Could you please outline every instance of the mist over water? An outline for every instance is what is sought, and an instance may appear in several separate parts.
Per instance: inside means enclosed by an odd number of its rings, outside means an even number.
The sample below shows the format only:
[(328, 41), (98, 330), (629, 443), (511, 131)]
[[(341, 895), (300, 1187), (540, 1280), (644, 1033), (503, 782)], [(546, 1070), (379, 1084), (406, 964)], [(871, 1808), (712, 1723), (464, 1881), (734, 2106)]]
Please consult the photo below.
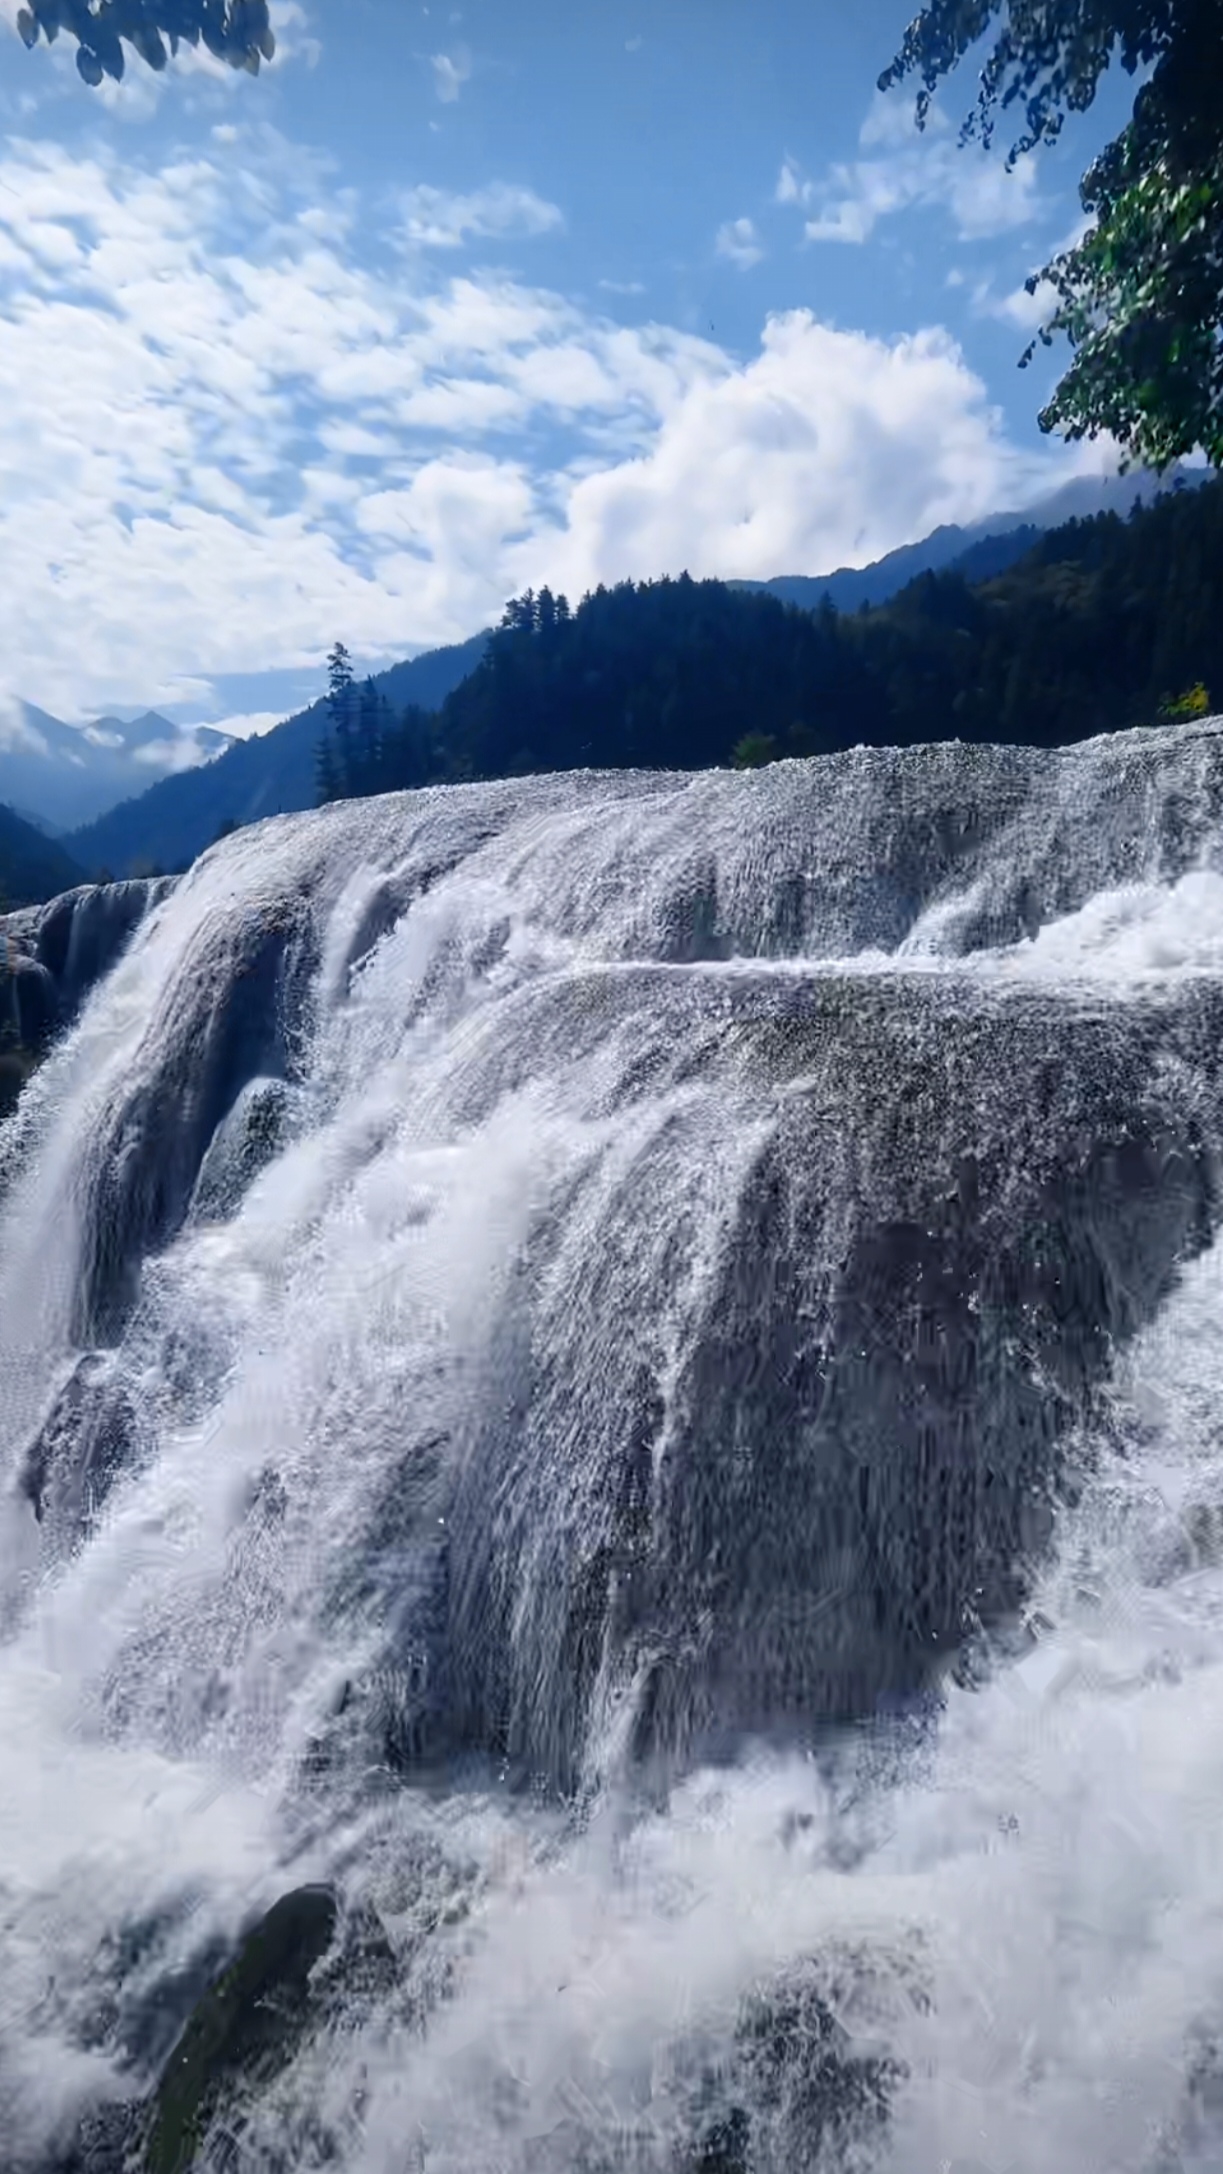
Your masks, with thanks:
[[(1223, 1124), (1223, 728), (1209, 724), (1100, 741), (1062, 753), (949, 746), (697, 777), (575, 775), (350, 803), (234, 835), (160, 898), (0, 1134), (0, 2132), (20, 2174), (58, 2171), (83, 2110), (148, 2092), (196, 1998), (254, 1917), (292, 1887), (330, 1882), (343, 1920), (323, 2016), (281, 2074), (230, 2119), (232, 2168), (340, 2166), (354, 2174), (833, 2174), (1205, 2174), (1223, 2155), (1223, 1243), (1216, 1237)], [(371, 1973), (351, 1961), (372, 1911), (394, 1965)]]

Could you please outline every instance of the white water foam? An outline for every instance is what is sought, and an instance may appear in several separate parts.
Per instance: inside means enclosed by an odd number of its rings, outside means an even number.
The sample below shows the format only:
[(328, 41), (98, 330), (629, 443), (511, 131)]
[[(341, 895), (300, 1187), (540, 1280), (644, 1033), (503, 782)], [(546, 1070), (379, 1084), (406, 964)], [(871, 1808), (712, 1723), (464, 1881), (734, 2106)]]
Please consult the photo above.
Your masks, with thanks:
[[(646, 1817), (612, 1788), (582, 1822), (499, 1796), (490, 1779), (336, 1802), (317, 1820), (299, 1776), (339, 1688), (373, 1667), (398, 1572), (383, 1561), (364, 1604), (329, 1613), (319, 1597), (358, 1573), (397, 1428), (457, 1434), (486, 1382), (488, 1329), (543, 1203), (595, 1169), (606, 1198), (634, 1183), (648, 1143), (679, 1123), (706, 1141), (705, 1179), (669, 1211), (695, 1224), (666, 1333), (678, 1336), (717, 1250), (716, 1203), (733, 1199), (754, 1145), (746, 1108), (723, 1119), (678, 1071), (626, 1119), (610, 1107), (626, 1049), (518, 1050), (516, 1079), (489, 1098), (488, 1037), (513, 1037), (517, 993), (590, 966), (628, 965), (662, 907), (607, 921), (608, 866), (590, 861), (597, 811), (542, 820), (422, 898), (353, 974), (348, 962), (403, 818), (370, 814), (359, 853), (322, 885), (316, 1002), (298, 1127), (225, 1221), (190, 1224), (146, 1274), (145, 1395), (152, 1445), (102, 1506), (80, 1551), (37, 1570), (28, 1507), (6, 1501), (2, 1573), (20, 1618), (0, 1656), (0, 2115), (15, 2148), (36, 2148), (92, 2091), (124, 2087), (83, 2026), (105, 1997), (116, 1929), (164, 1917), (155, 1969), (168, 1972), (301, 1879), (332, 1877), (374, 1901), (403, 1953), (456, 1887), (452, 1992), (425, 2032), (390, 2006), (307, 2054), (261, 2118), (287, 2126), (315, 2099), (348, 2174), (666, 2166), (677, 2101), (675, 2048), (694, 2038), (726, 2050), (746, 1991), (837, 1942), (875, 1954), (897, 1979), (884, 2037), (905, 2066), (881, 2163), (897, 2174), (1203, 2174), (1223, 2162), (1223, 2130), (1190, 2080), (1196, 2037), (1223, 2026), (1223, 1615), (1223, 1249), (1201, 1258), (1118, 1367), (1110, 1433), (1034, 1601), (1032, 1651), (973, 1692), (948, 1685), (936, 1733), (897, 1780), (895, 1748), (868, 1738), (854, 1785), (817, 1762), (746, 1753), (737, 1768), (694, 1774)], [(64, 1362), (79, 1249), (81, 1141), (142, 1065), (153, 1071), (176, 991), (220, 970), (205, 940), (317, 880), (318, 848), (300, 822), (207, 859), (94, 1000), (15, 1121), (38, 1145), (4, 1205), (0, 1371), (14, 1444)], [(1022, 942), (963, 959), (930, 943), (852, 954), (854, 971), (933, 971), (1113, 988), (1219, 971), (1223, 878), (1199, 871), (1103, 891)], [(207, 1351), (214, 1376), (198, 1413), (171, 1397), (160, 1374), (170, 1329)], [(581, 879), (547, 912), (525, 869), (569, 854)], [(616, 852), (635, 850), (643, 813), (621, 808)], [(732, 958), (695, 967), (711, 983), (749, 970)], [(752, 961), (753, 974), (811, 972), (811, 961)], [(438, 1853), (420, 1884), (405, 1873), (425, 1842)]]

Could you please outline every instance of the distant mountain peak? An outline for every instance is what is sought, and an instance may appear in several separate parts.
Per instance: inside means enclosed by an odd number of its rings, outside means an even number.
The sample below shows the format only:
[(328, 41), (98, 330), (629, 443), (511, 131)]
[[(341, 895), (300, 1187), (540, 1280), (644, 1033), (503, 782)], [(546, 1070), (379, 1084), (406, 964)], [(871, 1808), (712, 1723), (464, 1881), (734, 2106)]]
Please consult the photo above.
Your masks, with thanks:
[(152, 779), (211, 762), (232, 744), (231, 736), (211, 726), (179, 727), (153, 709), (126, 720), (109, 713), (81, 724), (70, 724), (19, 698), (8, 705), (5, 730), (0, 739), (0, 801), (26, 809), (40, 824), (61, 833), (97, 819), (113, 807), (147, 789)]
[[(304, 810), (316, 804), (316, 748), (329, 727), (326, 697), (322, 696), (264, 734), (222, 742), (217, 758), (150, 784), (146, 771), (121, 803), (93, 823), (74, 830), (70, 847), (89, 869), (107, 868), (115, 875), (183, 867), (214, 842), (223, 828), (244, 825), (270, 815)], [(413, 703), (426, 710), (437, 709), (448, 693), (479, 664), (488, 636), (482, 633), (464, 642), (429, 651), (372, 675), (375, 688), (396, 710)], [(200, 727), (195, 735), (200, 742), (216, 728)]]

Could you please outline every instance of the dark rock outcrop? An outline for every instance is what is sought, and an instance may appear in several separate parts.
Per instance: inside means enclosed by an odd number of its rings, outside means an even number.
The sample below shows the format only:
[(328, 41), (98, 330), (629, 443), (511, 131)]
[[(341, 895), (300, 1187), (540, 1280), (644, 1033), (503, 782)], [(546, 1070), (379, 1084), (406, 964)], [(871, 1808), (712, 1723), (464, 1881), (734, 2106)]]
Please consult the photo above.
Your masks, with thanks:
[(55, 1548), (74, 1545), (96, 1514), (119, 1473), (134, 1464), (141, 1425), (134, 1398), (116, 1366), (113, 1353), (93, 1352), (81, 1356), (59, 1388), (26, 1450), (18, 1475), (19, 1486), (29, 1499), (49, 1543)]
[(338, 1922), (337, 1900), (329, 1888), (308, 1885), (283, 1896), (245, 1936), (233, 1961), (199, 2003), (169, 2058), (155, 2097), (143, 2164), (148, 2174), (188, 2174), (210, 2123), (224, 2102), (240, 2095), (246, 2103), (289, 2061), (315, 2017), (310, 2004), (310, 1976), (332, 1945)]
[(210, 1144), (244, 1092), (258, 1081), (265, 1091), (262, 1119), (246, 1107), (234, 1124), (245, 1129), (250, 1154), (260, 1128), (271, 1121), (270, 1083), (291, 1070), (288, 1023), (302, 1016), (304, 983), (315, 963), (307, 914), (289, 910), (266, 917), (243, 916), (203, 933), (182, 996), (157, 1023), (161, 1036), (156, 1065), (134, 1077), (124, 1100), (109, 1110), (89, 1181), (84, 1217), (89, 1236), (76, 1302), (77, 1340), (89, 1344), (109, 1341), (127, 1314), (138, 1286), (140, 1261), (178, 1231), (188, 1210)]
[[(585, 1289), (557, 1274), (555, 1231), (540, 1223), (492, 1361), (498, 1389), (473, 1423), (449, 1512), (447, 1671), (458, 1733), (570, 1788), (582, 1771), (595, 1709), (628, 1699), (637, 1757), (669, 1766), (731, 1748), (746, 1735), (802, 1735), (911, 1693), (976, 1623), (1007, 1615), (1047, 1537), (1066, 1443), (1119, 1343), (1152, 1314), (1184, 1260), (1205, 1245), (1219, 1218), (1223, 992), (1201, 983), (1140, 1008), (906, 977), (739, 977), (722, 1013), (703, 1003), (699, 983), (644, 969), (588, 982), (583, 1003), (539, 990), (524, 1039), (546, 1070), (550, 1035), (562, 1032), (575, 1067), (635, 1009), (643, 1037), (617, 1091), (626, 1101), (683, 1077), (720, 1089), (716, 1126), (699, 1098), (643, 1140), (616, 1194), (567, 1211), (585, 1232)], [(703, 1248), (697, 1214), (705, 1164), (726, 1163), (726, 1193), (717, 1245)], [(667, 1198), (667, 1240), (642, 1257), (642, 1201)], [(736, 1136), (758, 1138), (736, 1167)]]
[(56, 1033), (71, 1023), (88, 991), (108, 971), (145, 915), (173, 888), (174, 878), (79, 886), (43, 904), (0, 915), (0, 1117), (4, 1116)]
[(10, 960), (37, 968), (54, 992), (54, 1023), (62, 1025), (70, 1021), (90, 988), (108, 971), (145, 915), (174, 889), (176, 878), (149, 878), (116, 883), (83, 885), (61, 894), (44, 905), (28, 907), (0, 917), (0, 971), (8, 948)]
[(259, 1171), (272, 1160), (284, 1144), (293, 1106), (292, 1091), (283, 1079), (257, 1077), (241, 1088), (230, 1109), (215, 1130), (204, 1154), (188, 1210), (194, 1222), (222, 1220), (234, 1213), (241, 1198)]

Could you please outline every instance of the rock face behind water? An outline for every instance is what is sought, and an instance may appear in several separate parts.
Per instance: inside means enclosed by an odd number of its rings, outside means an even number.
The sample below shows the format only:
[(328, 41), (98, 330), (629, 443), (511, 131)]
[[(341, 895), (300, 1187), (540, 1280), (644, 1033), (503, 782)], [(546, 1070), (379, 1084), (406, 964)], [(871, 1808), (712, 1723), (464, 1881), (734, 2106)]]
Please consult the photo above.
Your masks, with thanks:
[(0, 915), (0, 1034), (27, 1055), (18, 1075), (16, 1068), (0, 1106), (0, 1116), (15, 1098), (17, 1088), (56, 1031), (70, 1023), (88, 990), (107, 972), (147, 912), (173, 889), (174, 878), (81, 886), (44, 904)]
[[(735, 1119), (719, 1138), (706, 1109), (681, 1110), (584, 1226), (585, 1270), (560, 1271), (544, 1231), (497, 1359), (501, 1395), (473, 1426), (449, 1510), (448, 1711), (462, 1732), (569, 1787), (581, 1772), (591, 1730), (619, 1705), (632, 1714), (633, 1755), (673, 1768), (760, 1734), (800, 1734), (814, 1720), (845, 1720), (916, 1689), (931, 1658), (952, 1651), (972, 1619), (996, 1620), (1018, 1602), (1025, 1564), (1044, 1545), (1062, 1441), (1120, 1341), (1149, 1316), (1183, 1260), (1208, 1241), (1219, 1206), (1220, 991), (1203, 988), (1139, 1009), (900, 977), (744, 977), (711, 1008), (697, 983), (642, 968), (629, 977), (592, 977), (563, 1009), (572, 1058), (621, 1034), (637, 1067), (618, 1087), (625, 1100), (690, 1073), (760, 1139), (736, 1160)], [(725, 1168), (715, 1245), (698, 1223), (699, 1171)], [(535, 1052), (548, 1049), (558, 992), (541, 989), (529, 999)], [(640, 1205), (666, 1198), (673, 1213), (643, 1260)], [(657, 1311), (634, 1300), (646, 1279)]]

